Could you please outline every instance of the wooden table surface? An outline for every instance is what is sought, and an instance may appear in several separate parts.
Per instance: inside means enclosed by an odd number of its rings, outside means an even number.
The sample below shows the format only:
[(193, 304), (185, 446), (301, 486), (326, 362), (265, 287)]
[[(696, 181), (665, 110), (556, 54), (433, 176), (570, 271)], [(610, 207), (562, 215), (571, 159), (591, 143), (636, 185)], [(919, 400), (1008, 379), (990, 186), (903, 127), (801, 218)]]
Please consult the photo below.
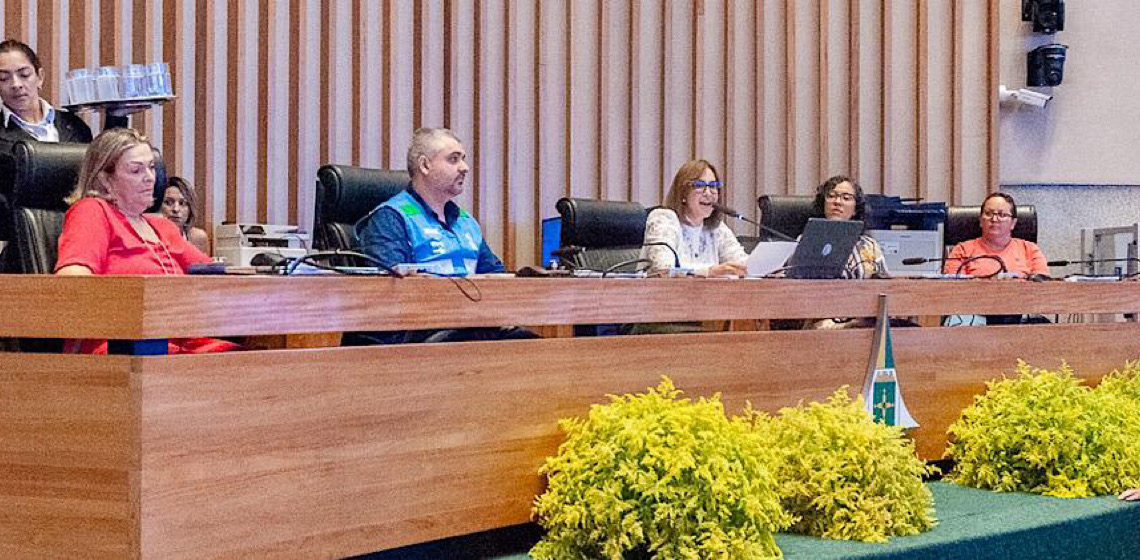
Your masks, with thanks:
[(202, 336), (227, 336), (506, 325), (543, 325), (706, 320), (875, 316), (878, 294), (888, 293), (893, 316), (1024, 313), (1107, 313), (1140, 311), (1140, 282), (1092, 283), (1001, 281), (872, 280), (868, 281), (676, 279), (574, 279), (479, 277), (473, 279), (354, 277), (195, 276), (75, 277), (0, 275), (0, 336), (109, 338), (126, 340)]

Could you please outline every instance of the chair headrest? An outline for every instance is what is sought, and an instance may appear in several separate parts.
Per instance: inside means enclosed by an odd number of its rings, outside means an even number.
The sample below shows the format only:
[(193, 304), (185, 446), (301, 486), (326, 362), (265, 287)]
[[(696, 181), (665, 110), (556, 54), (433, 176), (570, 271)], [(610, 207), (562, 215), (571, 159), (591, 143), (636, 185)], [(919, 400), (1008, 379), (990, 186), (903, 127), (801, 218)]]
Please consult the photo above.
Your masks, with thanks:
[(382, 170), (343, 165), (325, 165), (318, 170), (317, 201), (318, 219), (323, 223), (339, 223), (354, 224), (361, 218), (388, 199), (406, 189), (410, 184), (410, 176), (406, 170)]
[(762, 195), (758, 200), (760, 212), (760, 222), (764, 225), (786, 235), (794, 238), (801, 235), (809, 219), (813, 216), (814, 210), (813, 206), (814, 196)]
[(556, 203), (556, 207), (562, 218), (560, 241), (562, 246), (575, 246), (596, 248), (605, 247), (640, 246), (643, 242), (647, 210), (640, 204), (635, 202), (614, 201), (574, 198), (562, 198)]
[[(944, 229), (944, 245), (949, 248), (964, 241), (981, 237), (982, 232), (979, 220), (981, 212), (981, 206), (949, 206), (947, 213), (947, 217)], [(1013, 237), (1033, 242), (1037, 242), (1037, 218), (1035, 206), (1018, 204), (1017, 209), (1017, 223), (1012, 232)]]
[(64, 199), (73, 189), (87, 149), (87, 144), (30, 142), (20, 141), (13, 146), (14, 170), (13, 195), (12, 207), (21, 207), (65, 211), (68, 206)]

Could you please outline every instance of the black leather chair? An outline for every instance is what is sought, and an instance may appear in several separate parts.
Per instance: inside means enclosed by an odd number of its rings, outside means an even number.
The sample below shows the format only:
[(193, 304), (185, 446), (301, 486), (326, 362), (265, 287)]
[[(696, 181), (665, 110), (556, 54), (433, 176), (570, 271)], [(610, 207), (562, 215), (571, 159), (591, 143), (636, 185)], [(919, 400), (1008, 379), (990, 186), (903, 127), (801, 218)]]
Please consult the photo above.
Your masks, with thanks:
[[(15, 170), (12, 197), (15, 253), (11, 262), (16, 265), (9, 271), (36, 274), (53, 274), (56, 261), (58, 240), (63, 228), (63, 218), (68, 206), (64, 199), (74, 188), (87, 148), (86, 144), (19, 142), (12, 147)], [(156, 185), (166, 182), (165, 166), (160, 153), (156, 152), (155, 169)]]
[[(381, 170), (342, 165), (324, 165), (318, 170), (313, 248), (324, 251), (338, 250), (351, 250), (359, 245), (355, 230), (355, 223), (391, 197), (408, 188), (410, 181), (409, 172), (402, 170)], [(339, 265), (366, 265), (368, 263), (338, 262)]]
[[(65, 212), (68, 206), (64, 199), (73, 189), (87, 148), (84, 144), (20, 143), (13, 147), (15, 167), (12, 198), (13, 240), (3, 259), (7, 271), (40, 274), (53, 274), (57, 256), (58, 239), (62, 231)], [(37, 339), (25, 338), (18, 341), (18, 350), (26, 352), (61, 352), (64, 345), (61, 339)]]
[[(635, 260), (639, 257), (643, 241), (647, 211), (641, 204), (634, 202), (614, 201), (574, 198), (562, 198), (555, 204), (561, 218), (560, 244), (563, 249), (576, 248), (582, 249), (561, 259), (563, 266), (592, 270), (606, 270), (619, 263)], [(632, 264), (619, 268), (622, 272), (645, 267)]]
[[(952, 248), (959, 243), (980, 237), (982, 233), (979, 219), (981, 212), (981, 206), (949, 206), (944, 231), (944, 244), (947, 249)], [(1035, 206), (1031, 205), (1017, 205), (1018, 219), (1011, 236), (1036, 243), (1037, 239), (1037, 216)]]
[(68, 206), (64, 199), (73, 189), (87, 149), (86, 144), (62, 144), (31, 142), (19, 142), (12, 148), (15, 167), (12, 198), (13, 216), (13, 258), (8, 263), (10, 272), (50, 274), (54, 271), (57, 253), (57, 243), (63, 227), (63, 218)]
[[(814, 196), (764, 195), (758, 198), (761, 224), (775, 231), (786, 235), (792, 238), (796, 238), (801, 235), (808, 221), (813, 215)], [(784, 241), (780, 237), (763, 230), (760, 235), (760, 241)]]

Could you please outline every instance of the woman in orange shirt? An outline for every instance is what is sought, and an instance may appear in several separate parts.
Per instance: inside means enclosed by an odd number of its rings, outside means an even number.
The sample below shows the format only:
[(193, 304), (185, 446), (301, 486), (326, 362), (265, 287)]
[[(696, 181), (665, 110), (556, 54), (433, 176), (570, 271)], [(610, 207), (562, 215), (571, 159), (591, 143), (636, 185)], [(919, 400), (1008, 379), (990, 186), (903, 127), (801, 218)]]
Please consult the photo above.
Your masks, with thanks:
[(1017, 208), (1013, 198), (1006, 193), (992, 193), (984, 200), (979, 218), (982, 232), (982, 237), (963, 242), (954, 247), (944, 265), (944, 273), (959, 272), (981, 277), (994, 276), (1000, 272), (1003, 263), (1007, 272), (1014, 273), (1023, 278), (1033, 275), (1049, 275), (1045, 256), (1035, 243), (1011, 237), (1017, 222)]

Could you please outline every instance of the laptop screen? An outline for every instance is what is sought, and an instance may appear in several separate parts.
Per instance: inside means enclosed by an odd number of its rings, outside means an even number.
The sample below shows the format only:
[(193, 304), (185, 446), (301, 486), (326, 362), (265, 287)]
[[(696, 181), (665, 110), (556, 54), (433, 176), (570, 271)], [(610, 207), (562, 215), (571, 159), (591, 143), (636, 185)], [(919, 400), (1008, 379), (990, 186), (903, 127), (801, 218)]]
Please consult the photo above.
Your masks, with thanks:
[(788, 262), (788, 277), (806, 279), (834, 279), (841, 278), (845, 267), (853, 249), (864, 229), (864, 224), (860, 221), (847, 221), (813, 218), (808, 221), (795, 251)]

